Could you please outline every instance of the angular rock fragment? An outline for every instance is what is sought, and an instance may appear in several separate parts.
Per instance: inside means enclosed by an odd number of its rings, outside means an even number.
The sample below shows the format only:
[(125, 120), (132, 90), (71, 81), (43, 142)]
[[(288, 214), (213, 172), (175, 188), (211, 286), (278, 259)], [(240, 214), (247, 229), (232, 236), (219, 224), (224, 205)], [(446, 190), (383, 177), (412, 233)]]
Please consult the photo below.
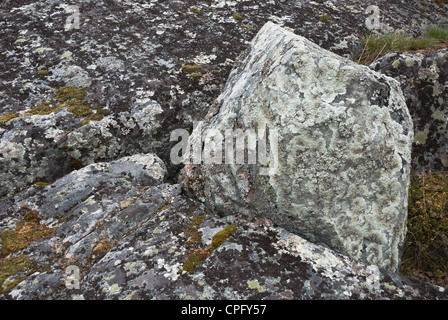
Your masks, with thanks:
[[(195, 159), (187, 165), (184, 184), (210, 207), (226, 215), (239, 212), (251, 216), (267, 217), (279, 225), (315, 243), (324, 245), (349, 256), (394, 271), (398, 269), (401, 249), (406, 232), (407, 196), (413, 136), (413, 125), (398, 82), (327, 51), (306, 39), (269, 22), (265, 24), (251, 44), (246, 56), (237, 63), (210, 116), (197, 126), (190, 139), (193, 146), (204, 145), (201, 164)], [(230, 133), (244, 132), (250, 137), (250, 130), (259, 134), (255, 141), (258, 147), (257, 162), (253, 164), (255, 150), (247, 150), (243, 165), (224, 150), (220, 159), (220, 141)], [(210, 152), (214, 161), (203, 161)], [(230, 151), (230, 138), (224, 142)], [(242, 151), (236, 147), (238, 156)], [(232, 143), (238, 145), (237, 138)]]
[(448, 170), (448, 88), (447, 84), (448, 78), (448, 49), (443, 49), (434, 51), (411, 53), (404, 53), (392, 52), (378, 59), (369, 66), (374, 70), (380, 72), (399, 81), (414, 124), (414, 142), (412, 150), (412, 170), (416, 172), (444, 171)]

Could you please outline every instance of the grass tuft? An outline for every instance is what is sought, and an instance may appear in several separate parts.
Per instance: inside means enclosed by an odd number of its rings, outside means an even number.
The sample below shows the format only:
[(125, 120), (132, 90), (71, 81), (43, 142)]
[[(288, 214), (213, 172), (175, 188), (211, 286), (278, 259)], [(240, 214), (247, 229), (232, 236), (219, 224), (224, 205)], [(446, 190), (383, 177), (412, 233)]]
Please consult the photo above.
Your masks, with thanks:
[(409, 192), (409, 205), (407, 227), (408, 230), (403, 252), (401, 266), (401, 273), (408, 277), (415, 278), (425, 281), (444, 286), (448, 284), (448, 172), (438, 173), (415, 175), (412, 176)]
[(433, 26), (428, 28), (422, 36), (414, 38), (408, 36), (402, 31), (386, 34), (371, 34), (367, 35), (362, 39), (363, 45), (362, 53), (357, 57), (356, 62), (367, 65), (371, 63), (380, 57), (390, 52), (396, 51), (401, 52), (422, 50), (435, 49), (441, 46), (448, 44), (448, 28)]

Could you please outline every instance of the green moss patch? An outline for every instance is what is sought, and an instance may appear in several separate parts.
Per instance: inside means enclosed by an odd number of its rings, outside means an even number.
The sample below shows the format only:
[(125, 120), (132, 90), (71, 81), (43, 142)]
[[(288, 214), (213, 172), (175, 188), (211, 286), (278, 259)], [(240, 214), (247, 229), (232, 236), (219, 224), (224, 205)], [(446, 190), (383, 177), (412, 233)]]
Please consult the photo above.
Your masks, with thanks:
[(201, 13), (201, 10), (199, 8), (193, 7), (188, 10), (191, 12), (197, 14)]
[(233, 19), (235, 19), (237, 21), (241, 21), (243, 20), (243, 16), (240, 14), (236, 13), (232, 15)]
[(252, 26), (248, 25), (241, 25), (242, 28), (252, 31), (255, 31), (255, 27), (254, 29)]
[(51, 103), (47, 101), (48, 102), (43, 102), (39, 103), (36, 107), (28, 111), (24, 114), (25, 116), (34, 115), (48, 115), (61, 109), (63, 107), (59, 106), (53, 106)]
[(48, 186), (49, 184), (45, 182), (41, 181), (38, 181), (34, 183), (34, 185), (39, 186)]
[(319, 21), (323, 22), (327, 22), (327, 21), (331, 20), (331, 16), (327, 15), (321, 15), (323, 16), (319, 16)]
[(50, 228), (46, 225), (40, 223), (41, 219), (37, 211), (27, 211), (21, 220), (16, 223), (14, 230), (6, 229), (0, 235), (0, 243), (3, 245), (0, 249), (0, 255), (7, 256), (8, 254), (17, 252), (28, 247), (33, 242), (37, 240), (49, 237), (57, 230), (54, 228)]
[(405, 276), (431, 282), (443, 286), (448, 284), (448, 172), (440, 173), (412, 175), (409, 193), (409, 205), (407, 227), (408, 230), (402, 256), (401, 271)]
[(10, 291), (28, 276), (37, 271), (37, 267), (35, 263), (26, 255), (22, 255), (15, 257), (10, 257), (0, 260), (0, 294)]
[[(65, 86), (55, 91), (55, 99), (54, 103), (48, 101), (42, 102), (35, 107), (24, 114), (25, 116), (34, 115), (47, 115), (58, 111), (65, 108), (77, 118), (82, 118), (81, 127), (91, 121), (99, 121), (109, 114), (108, 110), (98, 105), (92, 108), (92, 104), (89, 101), (85, 100), (86, 93), (85, 89), (72, 86)], [(5, 121), (9, 118), (5, 117)]]
[(184, 72), (189, 73), (193, 73), (197, 72), (200, 68), (200, 66), (195, 63), (191, 62), (184, 64), (181, 69)]
[(10, 112), (8, 113), (7, 113), (0, 117), (0, 124), (3, 123), (9, 122), (11, 120), (15, 118), (19, 117), (19, 114), (11, 112)]
[(73, 99), (82, 100), (86, 97), (86, 92), (84, 88), (78, 88), (74, 86), (65, 86), (55, 91), (55, 99), (61, 103), (68, 101)]
[(236, 231), (236, 227), (230, 225), (226, 227), (217, 233), (213, 236), (211, 246), (206, 249), (201, 246), (202, 242), (202, 234), (199, 229), (206, 216), (202, 215), (203, 216), (195, 216), (192, 220), (189, 226), (185, 232), (185, 235), (188, 237), (187, 246), (193, 249), (187, 253), (187, 258), (183, 265), (182, 271), (191, 272), (195, 267), (201, 264), (218, 248)]
[(39, 70), (35, 73), (37, 73), (37, 75), (42, 76), (42, 77), (47, 76), (49, 75), (49, 71), (47, 70), (46, 70), (42, 69), (44, 70)]
[(216, 249), (222, 245), (236, 230), (236, 227), (232, 226), (233, 225), (228, 225), (222, 230), (217, 233), (213, 236), (211, 246), (208, 250), (211, 253)]

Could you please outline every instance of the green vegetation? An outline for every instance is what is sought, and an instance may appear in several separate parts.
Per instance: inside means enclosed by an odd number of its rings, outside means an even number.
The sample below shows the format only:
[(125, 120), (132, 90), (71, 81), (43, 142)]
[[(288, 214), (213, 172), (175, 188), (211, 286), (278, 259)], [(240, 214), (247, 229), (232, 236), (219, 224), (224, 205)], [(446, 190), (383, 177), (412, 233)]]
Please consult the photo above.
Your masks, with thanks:
[(202, 11), (201, 10), (195, 7), (191, 7), (189, 11), (193, 13), (198, 14)]
[(37, 271), (37, 267), (27, 255), (21, 255), (16, 257), (10, 257), (0, 260), (0, 294), (10, 291), (28, 276)]
[(37, 73), (37, 75), (41, 76), (45, 76), (49, 75), (49, 71), (44, 69), (40, 70), (39, 70), (35, 73)]
[(34, 108), (24, 113), (25, 116), (34, 115), (47, 115), (57, 111), (61, 109), (61, 107), (59, 106), (53, 106), (50, 102), (46, 101), (47, 102), (42, 102), (40, 103)]
[(0, 124), (3, 123), (5, 123), (15, 118), (19, 117), (19, 114), (11, 112), (7, 113), (0, 117)]
[(425, 37), (427, 37), (439, 40), (440, 41), (448, 41), (448, 29), (443, 27), (436, 26), (432, 26), (428, 28), (425, 33)]
[(45, 182), (41, 181), (38, 181), (34, 183), (34, 185), (39, 186), (48, 186), (49, 184)]
[(408, 230), (402, 256), (401, 271), (405, 276), (440, 284), (446, 285), (448, 280), (448, 172), (440, 173), (413, 175), (411, 181), (409, 192), (409, 206), (407, 226)]
[(21, 220), (16, 223), (14, 230), (6, 229), (0, 235), (0, 243), (3, 245), (0, 248), (0, 255), (6, 256), (11, 253), (17, 252), (28, 247), (30, 243), (40, 239), (50, 237), (54, 233), (56, 229), (47, 227), (46, 225), (40, 223), (41, 219), (37, 211), (27, 211)]
[(222, 230), (215, 234), (212, 239), (211, 247), (207, 250), (211, 253), (216, 249), (222, 245), (236, 230), (236, 227), (232, 226), (233, 225), (228, 225)]
[(74, 86), (65, 86), (55, 91), (55, 99), (61, 103), (74, 99), (78, 100), (82, 100), (86, 97), (86, 92), (84, 88), (78, 88)]
[(197, 72), (200, 68), (200, 66), (195, 63), (191, 62), (184, 64), (181, 69), (184, 72), (189, 73), (193, 73)]
[(192, 249), (188, 254), (187, 259), (183, 265), (183, 271), (191, 272), (196, 266), (200, 265), (204, 261), (232, 235), (236, 231), (236, 227), (230, 225), (218, 232), (213, 236), (211, 246), (206, 249), (200, 247), (202, 243), (202, 234), (199, 229), (206, 216), (205, 214), (200, 216), (195, 216), (190, 223), (185, 233), (188, 239), (186, 245)]
[(247, 25), (242, 25), (241, 27), (251, 31), (254, 31), (256, 29), (252, 27), (253, 26)]
[(331, 20), (331, 16), (327, 15), (321, 15), (323, 16), (319, 16), (319, 21), (323, 22), (327, 22), (327, 21)]
[(192, 78), (202, 78), (203, 75), (200, 73), (193, 72), (194, 73), (190, 73), (188, 76)]
[[(86, 92), (84, 88), (79, 88), (72, 86), (65, 86), (55, 91), (55, 98), (56, 102), (53, 103), (48, 101), (39, 103), (36, 107), (24, 113), (25, 116), (34, 115), (47, 115), (65, 108), (77, 118), (83, 118), (81, 125), (82, 126), (92, 121), (99, 121), (109, 114), (108, 110), (100, 107), (99, 105), (93, 107), (89, 101), (85, 100)], [(0, 123), (3, 118), (7, 119), (12, 116), (13, 114), (0, 118)]]
[(448, 44), (448, 29), (443, 27), (431, 26), (425, 32), (422, 36), (414, 38), (408, 36), (403, 32), (397, 32), (386, 34), (369, 34), (362, 39), (363, 43), (363, 49), (361, 55), (355, 60), (359, 63), (364, 64), (369, 64), (381, 56), (393, 51), (405, 52), (407, 51), (426, 50), (433, 49)]
[(233, 19), (237, 20), (235, 21), (239, 21), (243, 20), (243, 16), (240, 14), (236, 13), (232, 15)]

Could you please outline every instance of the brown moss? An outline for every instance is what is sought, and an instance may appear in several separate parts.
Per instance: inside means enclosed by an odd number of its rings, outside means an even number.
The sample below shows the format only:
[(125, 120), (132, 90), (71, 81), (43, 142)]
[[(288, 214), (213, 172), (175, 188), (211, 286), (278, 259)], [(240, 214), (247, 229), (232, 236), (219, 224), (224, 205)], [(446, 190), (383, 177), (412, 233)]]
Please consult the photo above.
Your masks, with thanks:
[(92, 252), (95, 256), (96, 259), (101, 258), (115, 246), (116, 244), (115, 242), (111, 242), (109, 241), (105, 238), (101, 238), (95, 245)]
[(191, 221), (186, 231), (185, 230), (185, 234), (188, 240), (187, 241), (187, 246), (191, 247), (195, 247), (202, 242), (202, 232), (198, 231), (202, 223), (205, 219), (206, 215), (201, 215), (199, 216), (194, 216)]
[(213, 236), (211, 245), (209, 248), (205, 249), (201, 246), (202, 242), (202, 233), (198, 231), (200, 227), (206, 216), (202, 215), (203, 216), (195, 216), (192, 220), (188, 228), (185, 233), (189, 240), (187, 242), (187, 246), (192, 248), (193, 250), (187, 252), (187, 258), (183, 265), (183, 271), (191, 272), (195, 267), (201, 264), (219, 247), (236, 231), (236, 227), (230, 225), (226, 227), (217, 233)]
[(28, 247), (33, 242), (37, 240), (49, 237), (55, 232), (56, 228), (50, 228), (46, 225), (40, 223), (41, 219), (37, 211), (27, 211), (21, 220), (17, 222), (14, 230), (6, 229), (0, 235), (0, 243), (3, 245), (0, 249), (0, 254), (5, 256), (11, 253), (17, 252)]

